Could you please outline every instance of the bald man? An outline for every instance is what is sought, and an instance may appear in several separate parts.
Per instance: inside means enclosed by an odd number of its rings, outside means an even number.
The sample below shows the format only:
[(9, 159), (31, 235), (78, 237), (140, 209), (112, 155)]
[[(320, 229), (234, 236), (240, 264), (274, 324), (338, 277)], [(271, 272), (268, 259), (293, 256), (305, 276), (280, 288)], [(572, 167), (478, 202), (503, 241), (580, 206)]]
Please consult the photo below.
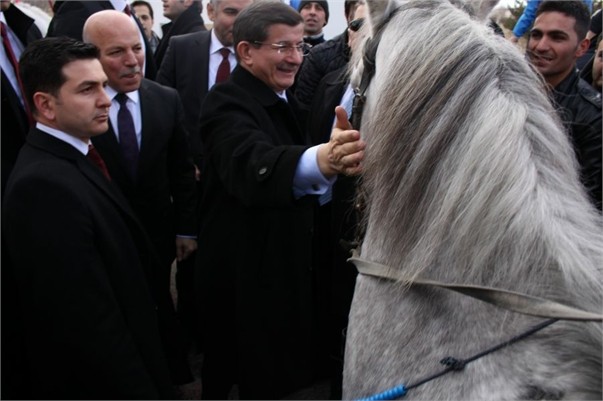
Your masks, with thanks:
[(183, 109), (177, 91), (143, 78), (141, 72), (144, 55), (136, 26), (132, 20), (123, 13), (112, 10), (106, 10), (94, 14), (85, 22), (83, 34), (84, 41), (97, 45), (100, 52), (100, 61), (108, 80), (107, 93), (111, 101), (109, 113), (110, 122), (108, 132), (93, 139), (93, 144), (104, 159), (113, 181), (123, 192), (149, 235), (157, 251), (161, 268), (157, 273), (157, 306), (164, 307), (166, 318), (162, 331), (175, 385), (193, 381), (187, 362), (186, 349), (180, 328), (175, 328), (175, 320), (170, 293), (170, 270), (174, 259), (185, 260), (197, 247), (194, 220), (195, 192), (194, 166), (189, 155), (186, 132), (183, 123)]

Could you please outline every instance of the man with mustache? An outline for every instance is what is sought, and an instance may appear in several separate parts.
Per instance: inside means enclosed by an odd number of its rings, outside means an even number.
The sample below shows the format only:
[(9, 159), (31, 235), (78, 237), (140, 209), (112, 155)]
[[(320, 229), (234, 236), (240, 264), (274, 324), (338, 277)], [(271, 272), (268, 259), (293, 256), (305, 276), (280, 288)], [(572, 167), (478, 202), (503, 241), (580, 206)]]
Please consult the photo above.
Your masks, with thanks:
[[(115, 10), (105, 10), (94, 14), (85, 22), (83, 34), (84, 40), (97, 46), (100, 52), (100, 61), (108, 79), (107, 92), (112, 102), (109, 111), (110, 123), (107, 133), (94, 138), (93, 143), (105, 161), (113, 181), (124, 193), (149, 235), (159, 256), (158, 289), (159, 304), (167, 307), (166, 316), (175, 319), (170, 293), (170, 271), (174, 259), (183, 260), (190, 256), (197, 247), (194, 220), (195, 192), (194, 169), (189, 153), (183, 121), (182, 105), (176, 91), (143, 78), (140, 70), (144, 56), (136, 26), (128, 16)], [(185, 341), (181, 337), (183, 329), (168, 324), (162, 327), (175, 384), (183, 384), (193, 380), (188, 367)]]
[(589, 44), (586, 34), (590, 25), (590, 13), (582, 1), (544, 1), (539, 7), (534, 25), (530, 33), (527, 49), (529, 59), (542, 76), (552, 91), (557, 110), (572, 142), (580, 167), (580, 177), (594, 205), (601, 211), (602, 170), (601, 97), (590, 85), (580, 78), (575, 65), (577, 59), (587, 51)]
[(205, 333), (205, 350), (202, 373), (203, 399), (226, 399), (233, 384), (238, 383), (240, 399), (279, 399), (312, 382), (313, 378), (312, 363), (316, 354), (313, 342), (312, 297), (312, 251), (313, 207), (333, 183), (338, 173), (355, 174), (360, 173), (364, 147), (359, 132), (351, 129), (344, 108), (338, 108), (338, 119), (329, 142), (312, 147), (299, 122), (297, 102), (288, 90), (293, 83), (303, 57), (303, 19), (293, 8), (279, 2), (255, 2), (240, 13), (234, 23), (233, 38), (238, 64), (227, 81), (212, 88), (202, 105), (200, 129), (205, 155), (201, 169), (203, 190), (199, 248), (195, 273), (195, 288), (199, 299), (201, 324)]
[(28, 135), (7, 185), (2, 210), (3, 261), (2, 270), (2, 343), (2, 399), (174, 399), (158, 327), (158, 316), (153, 295), (154, 272), (157, 262), (150, 242), (127, 201), (111, 182), (100, 158), (91, 146), (90, 139), (104, 135), (108, 128), (110, 100), (104, 90), (108, 78), (99, 62), (97, 48), (69, 38), (44, 38), (30, 44), (21, 57), (20, 69), (26, 97), (37, 122)]

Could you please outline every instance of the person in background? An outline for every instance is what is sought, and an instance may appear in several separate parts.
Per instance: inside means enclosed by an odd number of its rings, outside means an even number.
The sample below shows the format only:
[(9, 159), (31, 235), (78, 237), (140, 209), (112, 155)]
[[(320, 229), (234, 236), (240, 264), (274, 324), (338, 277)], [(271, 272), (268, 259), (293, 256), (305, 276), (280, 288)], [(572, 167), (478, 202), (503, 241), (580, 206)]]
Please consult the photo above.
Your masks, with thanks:
[(304, 21), (304, 42), (312, 46), (315, 46), (324, 42), (325, 42), (323, 28), (327, 25), (329, 17), (329, 7), (328, 2), (324, 0), (319, 1), (301, 0), (298, 6), (298, 10)]
[(152, 6), (147, 2), (143, 0), (135, 0), (130, 5), (134, 13), (139, 20), (143, 28), (151, 50), (152, 50), (154, 54), (159, 43), (159, 38), (153, 30), (154, 20), (154, 14)]
[(206, 30), (203, 18), (200, 16), (203, 8), (202, 0), (162, 0), (163, 6), (163, 15), (172, 21), (162, 26), (163, 35), (155, 53), (155, 59), (156, 65), (160, 68), (171, 38), (175, 36)]
[(195, 279), (200, 317), (206, 337), (202, 376), (204, 399), (226, 399), (233, 384), (238, 383), (240, 399), (279, 399), (313, 382), (313, 359), (315, 352), (312, 336), (312, 244), (313, 206), (332, 184), (338, 173), (359, 174), (365, 145), (358, 131), (351, 130), (344, 109), (338, 109), (338, 121), (328, 142), (311, 147), (297, 119), (298, 106), (288, 90), (293, 83), (303, 57), (303, 18), (291, 7), (281, 2), (256, 2), (242, 10), (234, 23), (233, 38), (239, 63), (227, 81), (212, 88), (202, 105), (200, 130), (205, 153), (202, 175), (203, 190), (200, 238)]
[[(210, 0), (207, 4), (207, 13), (214, 26), (210, 31), (203, 31), (172, 37), (161, 67), (158, 73), (158, 83), (177, 89), (183, 102), (184, 108), (184, 124), (189, 134), (189, 144), (196, 170), (198, 200), (202, 195), (201, 171), (203, 152), (199, 129), (201, 105), (211, 87), (227, 79), (237, 64), (232, 37), (233, 24), (238, 14), (246, 7), (251, 4), (253, 0)], [(197, 353), (203, 349), (203, 333), (195, 308), (194, 285), (193, 276), (195, 265), (193, 256), (177, 263), (176, 286), (178, 294), (177, 303), (177, 314), (193, 338)], [(197, 209), (196, 218), (201, 214)]]
[(34, 20), (26, 15), (9, 0), (0, 0), (0, 21), (2, 32), (2, 47), (0, 55), (1, 83), (1, 144), (1, 186), (2, 196), (4, 196), (4, 189), (17, 157), (19, 151), (23, 145), (27, 134), (34, 121), (24, 94), (19, 72), (19, 59), (25, 47), (30, 43), (42, 37), (40, 30), (36, 27)]
[(110, 124), (106, 134), (93, 138), (92, 142), (105, 161), (114, 184), (122, 191), (140, 220), (151, 240), (159, 257), (158, 284), (157, 295), (166, 317), (170, 319), (161, 329), (174, 383), (180, 385), (194, 381), (188, 365), (184, 332), (176, 319), (170, 291), (171, 266), (175, 258), (183, 260), (189, 257), (197, 248), (194, 219), (195, 193), (194, 168), (189, 152), (183, 121), (182, 107), (177, 91), (142, 78), (140, 66), (144, 56), (134, 22), (126, 15), (114, 10), (105, 10), (92, 15), (84, 25), (84, 40), (100, 49), (99, 59), (108, 79), (106, 90), (111, 100), (109, 112)]
[[(533, 23), (536, 16), (538, 7), (543, 0), (527, 0), (527, 3), (522, 14), (517, 21), (513, 29), (509, 40), (514, 43), (518, 43), (519, 39), (527, 32), (528, 32)], [(591, 11), (592, 9), (592, 0), (583, 0), (586, 4)]]
[(157, 68), (154, 61), (152, 51), (144, 33), (144, 29), (137, 18), (133, 15), (129, 6), (126, 0), (113, 0), (107, 1), (87, 0), (83, 1), (69, 0), (59, 2), (55, 6), (56, 10), (48, 28), (47, 37), (52, 37), (67, 36), (78, 40), (82, 40), (83, 27), (88, 17), (99, 11), (112, 9), (123, 12), (129, 16), (136, 24), (139, 30), (139, 35), (142, 45), (143, 52), (145, 56), (143, 67), (143, 73), (146, 78), (151, 80), (155, 79)]
[[(2, 210), (2, 310), (2, 399), (173, 399), (173, 391), (158, 328), (160, 319), (153, 294), (157, 259), (152, 246), (127, 201), (113, 184), (104, 164), (89, 139), (104, 135), (108, 128), (110, 100), (104, 89), (108, 80), (98, 59), (98, 48), (69, 38), (43, 38), (30, 44), (22, 55), (20, 67), (26, 97), (37, 123), (30, 131), (7, 185)], [(12, 355), (17, 357), (12, 363), (7, 361)]]
[(592, 86), (600, 93), (602, 92), (603, 70), (603, 41), (599, 37), (598, 44), (593, 60), (592, 73)]
[(582, 56), (589, 46), (589, 41), (586, 37), (590, 22), (590, 14), (585, 4), (580, 1), (544, 1), (538, 9), (535, 22), (530, 34), (527, 46), (527, 53), (530, 61), (542, 76), (551, 90), (556, 108), (575, 150), (580, 167), (580, 177), (594, 205), (601, 211), (602, 169), (602, 125), (601, 95), (593, 89), (590, 85), (580, 78), (575, 64), (577, 59)]
[(345, 16), (348, 25), (344, 32), (334, 38), (312, 48), (304, 59), (302, 66), (298, 75), (295, 90), (295, 95), (302, 108), (306, 110), (310, 108), (317, 87), (321, 79), (327, 74), (338, 69), (347, 64), (350, 54), (348, 31), (349, 25), (353, 19), (353, 17), (356, 7), (364, 2), (357, 0), (345, 0), (344, 5)]

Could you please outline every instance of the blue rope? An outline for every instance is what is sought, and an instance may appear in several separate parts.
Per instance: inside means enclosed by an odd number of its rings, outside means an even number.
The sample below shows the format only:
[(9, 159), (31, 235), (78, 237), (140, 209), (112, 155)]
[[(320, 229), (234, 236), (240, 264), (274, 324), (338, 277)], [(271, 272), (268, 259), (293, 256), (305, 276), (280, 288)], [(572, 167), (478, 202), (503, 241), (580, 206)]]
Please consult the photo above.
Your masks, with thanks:
[(389, 389), (385, 391), (371, 396), (367, 398), (361, 399), (357, 401), (373, 401), (390, 400), (394, 400), (402, 397), (406, 394), (407, 390), (405, 386), (402, 384), (395, 387)]
[(366, 398), (360, 399), (356, 401), (370, 401), (393, 400), (404, 397), (408, 390), (417, 387), (446, 374), (452, 371), (462, 371), (466, 365), (482, 357), (513, 344), (541, 330), (558, 321), (558, 319), (549, 319), (534, 326), (522, 333), (512, 338), (486, 350), (463, 360), (452, 357), (446, 357), (439, 362), (448, 367), (428, 377), (418, 381), (412, 384), (407, 387), (402, 384)]

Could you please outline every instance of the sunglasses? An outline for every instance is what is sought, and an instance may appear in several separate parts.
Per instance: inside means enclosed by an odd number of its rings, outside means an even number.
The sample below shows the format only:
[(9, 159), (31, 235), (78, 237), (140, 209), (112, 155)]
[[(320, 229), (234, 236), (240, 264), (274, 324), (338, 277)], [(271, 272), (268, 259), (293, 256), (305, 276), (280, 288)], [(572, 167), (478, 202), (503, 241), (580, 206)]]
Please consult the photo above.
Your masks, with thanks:
[(364, 22), (364, 18), (360, 18), (354, 20), (349, 23), (348, 28), (349, 29), (354, 32), (357, 32), (362, 26)]

